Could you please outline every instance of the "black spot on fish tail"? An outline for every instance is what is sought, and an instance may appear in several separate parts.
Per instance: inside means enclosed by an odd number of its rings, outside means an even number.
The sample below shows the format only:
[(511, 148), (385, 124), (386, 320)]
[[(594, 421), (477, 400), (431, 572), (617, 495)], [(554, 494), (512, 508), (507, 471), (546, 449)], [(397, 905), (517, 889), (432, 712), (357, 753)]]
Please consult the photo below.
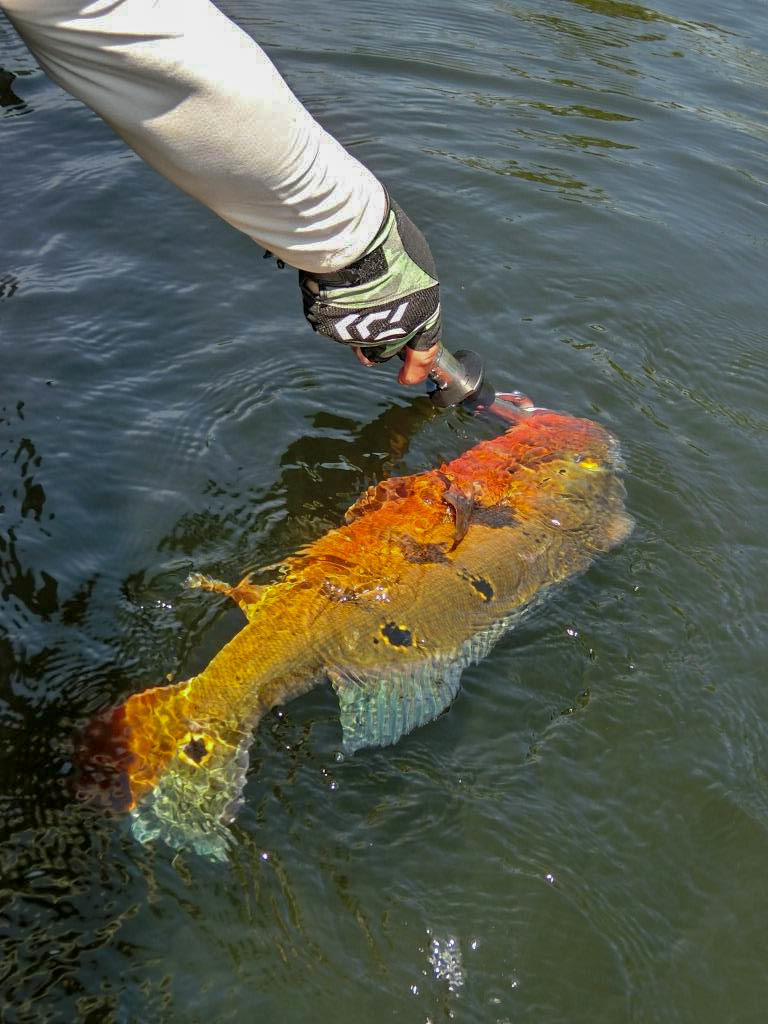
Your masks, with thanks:
[(385, 623), (381, 628), (381, 634), (392, 646), (399, 647), (410, 647), (413, 643), (413, 637), (411, 631), (403, 626), (399, 626), (393, 622)]
[(209, 752), (205, 742), (202, 738), (193, 736), (183, 748), (184, 754), (196, 764), (200, 764)]
[(516, 525), (520, 521), (516, 518), (514, 509), (508, 505), (499, 503), (486, 507), (475, 506), (471, 518), (471, 523), (493, 528), (502, 528)]

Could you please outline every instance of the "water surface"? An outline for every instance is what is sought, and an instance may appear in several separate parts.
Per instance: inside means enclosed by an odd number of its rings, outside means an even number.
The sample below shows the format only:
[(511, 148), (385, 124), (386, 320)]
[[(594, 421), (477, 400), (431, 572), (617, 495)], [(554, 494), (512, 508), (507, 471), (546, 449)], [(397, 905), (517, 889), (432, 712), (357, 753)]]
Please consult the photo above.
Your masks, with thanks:
[(147, 169), (93, 114), (50, 83), (0, 16), (0, 64), (18, 76), (1, 100), (0, 427), (0, 872), (3, 897), (1, 987), (7, 1021), (315, 1021), (757, 1022), (765, 1020), (768, 827), (766, 637), (766, 332), (768, 24), (763, 5), (673, 0), (654, 8), (610, 0), (478, 0), (323, 7), (239, 0), (222, 6), (265, 47), (317, 118), (377, 173), (428, 235), (441, 271), (447, 343), (482, 350), (500, 387), (522, 387), (539, 403), (599, 419), (622, 439), (635, 532), (631, 540), (557, 595), (470, 672), (450, 713), (391, 748), (341, 760), (336, 698), (324, 687), (260, 723), (231, 866), (135, 844), (126, 825), (74, 808), (66, 792), (72, 733), (96, 710), (156, 682), (197, 672), (242, 623), (237, 610), (179, 585), (191, 569), (230, 579), (274, 562), (335, 524), (363, 487), (391, 473), (419, 471), (457, 454), (492, 430), (457, 411), (435, 416), (423, 399), (399, 389), (390, 366), (363, 373), (341, 348), (315, 338), (304, 324), (294, 275), (261, 261), (261, 251)]

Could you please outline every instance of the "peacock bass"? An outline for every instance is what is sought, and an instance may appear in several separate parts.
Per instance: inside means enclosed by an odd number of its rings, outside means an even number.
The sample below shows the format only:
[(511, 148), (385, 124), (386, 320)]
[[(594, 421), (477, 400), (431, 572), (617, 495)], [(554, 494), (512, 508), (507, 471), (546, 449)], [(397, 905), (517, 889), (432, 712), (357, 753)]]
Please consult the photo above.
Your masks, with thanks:
[(232, 835), (227, 827), (241, 805), (252, 732), (266, 710), (289, 701), (329, 678), (339, 699), (344, 752), (391, 744), (413, 729), (434, 719), (456, 698), (462, 669), (484, 657), (528, 605), (553, 585), (587, 568), (596, 555), (626, 539), (633, 525), (625, 510), (617, 441), (597, 423), (546, 410), (519, 408), (511, 418), (514, 424), (500, 436), (482, 442), (442, 467), (415, 475), (388, 479), (368, 489), (346, 514), (344, 523), (285, 561), (276, 582), (258, 587), (246, 579), (233, 587), (196, 574), (190, 583), (235, 599), (248, 622), (197, 677), (172, 685), (144, 690), (92, 723), (84, 740), (89, 768), (81, 775), (83, 792), (97, 790), (109, 805), (131, 811), (133, 832), (142, 842), (162, 837), (170, 846), (224, 859)]

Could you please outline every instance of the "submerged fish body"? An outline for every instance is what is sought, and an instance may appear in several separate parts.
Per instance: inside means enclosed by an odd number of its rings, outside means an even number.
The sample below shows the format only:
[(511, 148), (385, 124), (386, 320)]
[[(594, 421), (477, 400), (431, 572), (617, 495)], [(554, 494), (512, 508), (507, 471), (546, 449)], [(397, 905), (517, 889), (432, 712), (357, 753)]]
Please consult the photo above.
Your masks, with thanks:
[(481, 443), (439, 469), (385, 481), (370, 489), (348, 510), (345, 522), (284, 563), (278, 581), (260, 588), (245, 581), (233, 587), (197, 576), (192, 584), (230, 595), (239, 604), (249, 621), (200, 674), (183, 683), (142, 691), (92, 724), (85, 739), (89, 758), (99, 767), (88, 775), (111, 805), (131, 809), (134, 833), (143, 841), (161, 837), (172, 846), (224, 858), (244, 784), (252, 732), (264, 711), (297, 697), (329, 677), (339, 699), (344, 751), (393, 743), (404, 733), (437, 717), (456, 695), (462, 669), (483, 657), (528, 605), (551, 586), (587, 568), (595, 556), (612, 548), (628, 535), (632, 524), (625, 511), (617, 442), (595, 422), (538, 409), (523, 413), (503, 435)]

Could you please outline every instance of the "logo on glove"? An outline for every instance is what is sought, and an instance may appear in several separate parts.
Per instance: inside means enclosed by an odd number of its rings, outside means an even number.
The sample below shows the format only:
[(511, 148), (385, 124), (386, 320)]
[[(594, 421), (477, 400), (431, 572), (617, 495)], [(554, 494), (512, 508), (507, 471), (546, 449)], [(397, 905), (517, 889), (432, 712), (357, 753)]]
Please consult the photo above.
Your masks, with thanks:
[[(400, 322), (408, 306), (408, 301), (403, 301), (392, 314), (392, 308), (377, 311), (363, 315), (354, 313), (344, 317), (334, 324), (334, 329), (342, 341), (368, 340), (371, 336), (370, 326), (381, 320), (391, 325), (396, 324)], [(373, 340), (377, 342), (406, 334), (405, 328), (400, 327), (391, 327), (376, 334)], [(356, 336), (349, 331), (353, 329), (356, 333)], [(380, 326), (386, 326), (383, 322)]]

